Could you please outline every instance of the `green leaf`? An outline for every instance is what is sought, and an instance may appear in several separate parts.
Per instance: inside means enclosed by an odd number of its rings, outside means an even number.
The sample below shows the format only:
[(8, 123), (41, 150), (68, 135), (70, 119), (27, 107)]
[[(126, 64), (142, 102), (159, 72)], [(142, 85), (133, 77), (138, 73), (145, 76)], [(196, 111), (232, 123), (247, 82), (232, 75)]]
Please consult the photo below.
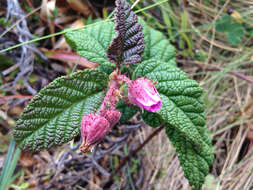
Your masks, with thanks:
[(224, 14), (218, 21), (217, 19), (216, 25), (216, 29), (217, 31), (225, 33), (226, 35), (227, 40), (230, 45), (236, 45), (240, 43), (241, 42), (241, 38), (244, 36), (245, 32), (244, 28), (241, 23), (235, 22), (232, 19), (230, 15)]
[(230, 16), (226, 14), (224, 15), (219, 19), (216, 21), (216, 29), (217, 31), (225, 33), (225, 32), (229, 32), (231, 28), (230, 25), (232, 21)]
[(231, 31), (227, 33), (227, 39), (230, 45), (236, 45), (240, 43), (241, 41), (241, 39), (244, 35), (244, 29), (240, 23), (231, 23), (232, 30)]
[(90, 61), (93, 62), (99, 63), (100, 69), (104, 71), (108, 74), (112, 72), (113, 70), (114, 65), (107, 60), (106, 51), (112, 40), (116, 35), (115, 31), (114, 30), (114, 23), (110, 22), (99, 22), (99, 23), (92, 26), (88, 26), (82, 30), (78, 30), (66, 33), (65, 36), (67, 42), (70, 46), (73, 49), (82, 57), (84, 57)]
[[(208, 171), (208, 167), (205, 167), (211, 165), (213, 161), (213, 151), (207, 128), (205, 124), (204, 107), (201, 97), (203, 91), (199, 86), (196, 81), (188, 79), (186, 74), (178, 68), (175, 67), (169, 63), (153, 59), (139, 63), (134, 72), (133, 79), (144, 76), (153, 81), (159, 82), (156, 86), (158, 91), (161, 96), (163, 103), (162, 108), (156, 114), (160, 115), (161, 120), (159, 119), (157, 123), (164, 121), (163, 122), (167, 123), (167, 131), (171, 131), (170, 129), (177, 130), (174, 132), (180, 136), (175, 139), (177, 140), (172, 139), (172, 143), (176, 146), (178, 155), (182, 166), (188, 179), (190, 184), (197, 187), (197, 183), (200, 187), (203, 183), (203, 178), (198, 176), (205, 176)], [(201, 165), (196, 168), (191, 163), (193, 158), (198, 160)], [(180, 144), (182, 142), (173, 142), (176, 141), (180, 141), (183, 137), (186, 142), (184, 146)], [(188, 147), (193, 147), (195, 152), (188, 150)], [(147, 116), (143, 114), (144, 120), (147, 120)], [(151, 122), (154, 117), (153, 117), (149, 118)], [(171, 134), (167, 136), (171, 139)], [(193, 174), (189, 174), (192, 169)]]
[(14, 137), (16, 141), (22, 149), (36, 151), (67, 142), (77, 135), (79, 134), (81, 120), (84, 115), (89, 113), (96, 112), (100, 106), (104, 94), (103, 90), (107, 87), (108, 77), (105, 73), (96, 69), (91, 69), (75, 73), (69, 77), (61, 77), (56, 79), (37, 94), (27, 106), (17, 122), (17, 126), (14, 131)]
[(189, 139), (185, 138), (185, 135), (182, 133), (176, 128), (167, 124), (166, 127), (166, 133), (174, 147), (176, 148), (176, 151), (182, 167), (183, 168), (185, 177), (187, 178), (191, 186), (193, 186), (193, 190), (197, 190), (201, 189), (202, 185), (205, 181), (205, 177), (209, 172), (209, 165), (205, 159), (200, 154), (198, 150), (194, 145)]
[(144, 39), (145, 45), (144, 53), (142, 55), (142, 61), (146, 61), (152, 59), (161, 60), (159, 61), (169, 62), (170, 65), (171, 63), (171, 66), (176, 66), (175, 51), (175, 50), (174, 46), (170, 44), (169, 40), (160, 32), (148, 26), (146, 22), (143, 19), (139, 18), (139, 22), (142, 24), (143, 28)]
[(145, 110), (142, 113), (142, 117), (145, 123), (149, 125), (150, 126), (155, 128), (160, 126), (161, 124), (162, 126), (163, 120), (160, 114), (153, 112), (149, 112)]

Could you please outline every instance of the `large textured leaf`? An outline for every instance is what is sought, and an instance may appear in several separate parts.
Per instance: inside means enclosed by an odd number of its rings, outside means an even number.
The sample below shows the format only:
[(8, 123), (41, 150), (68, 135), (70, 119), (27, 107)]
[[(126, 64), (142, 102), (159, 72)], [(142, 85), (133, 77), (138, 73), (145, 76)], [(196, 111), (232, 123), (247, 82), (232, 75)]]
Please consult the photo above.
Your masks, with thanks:
[(201, 189), (202, 185), (203, 184), (205, 180), (205, 176), (208, 174), (209, 170), (209, 165), (205, 159), (200, 155), (198, 150), (194, 145), (189, 139), (185, 138), (185, 135), (183, 134), (176, 128), (167, 124), (166, 127), (166, 133), (173, 145), (175, 146), (177, 154), (184, 172), (185, 177), (187, 178), (190, 184), (193, 188), (193, 190), (197, 190)]
[[(172, 142), (176, 147), (181, 164), (190, 183), (198, 189), (203, 183), (204, 178), (208, 171), (209, 166), (213, 163), (213, 154), (211, 142), (208, 133), (207, 128), (205, 125), (204, 106), (200, 98), (202, 94), (202, 90), (195, 81), (188, 79), (186, 74), (178, 68), (177, 68), (166, 62), (153, 59), (143, 62), (138, 65), (134, 72), (133, 78), (144, 76), (154, 81), (158, 81), (157, 88), (162, 99), (163, 103), (161, 110), (157, 114), (161, 116), (156, 123), (163, 122), (167, 123), (167, 133)], [(152, 115), (149, 114), (150, 119), (143, 115), (145, 120), (152, 121)], [(148, 122), (152, 125), (158, 125), (154, 123)], [(173, 135), (170, 135), (171, 131), (173, 131)], [(177, 136), (172, 136), (177, 133)], [(181, 141), (183, 142), (176, 142)]]
[(14, 137), (16, 141), (22, 149), (37, 151), (41, 149), (48, 148), (55, 145), (59, 145), (69, 141), (80, 132), (80, 125), (82, 117), (86, 114), (92, 112), (96, 112), (100, 105), (104, 94), (103, 90), (107, 87), (108, 76), (102, 72), (96, 69), (88, 70), (75, 73), (69, 77), (61, 77), (56, 79), (37, 94), (27, 106), (21, 116), (17, 123), (17, 126), (14, 131)]
[(116, 7), (115, 11), (116, 25), (115, 29), (117, 33), (117, 35), (112, 41), (108, 49), (107, 54), (108, 59), (114, 63), (115, 64), (132, 64), (137, 63), (141, 61), (141, 54), (143, 53), (144, 47), (144, 39), (142, 31), (142, 26), (138, 23), (138, 19), (136, 15), (131, 9), (130, 4), (124, 0), (116, 0)]
[(154, 59), (166, 62), (169, 62), (170, 65), (175, 66), (176, 66), (175, 51), (175, 50), (174, 46), (170, 44), (169, 40), (160, 32), (148, 26), (146, 22), (143, 19), (139, 18), (139, 22), (142, 24), (143, 28), (144, 39), (145, 45), (144, 53), (142, 55), (142, 61), (151, 60), (149, 59)]
[(98, 63), (100, 68), (104, 71), (109, 74), (113, 71), (113, 64), (111, 63), (107, 60), (106, 51), (112, 40), (116, 35), (115, 31), (114, 30), (114, 23), (110, 22), (101, 22), (98, 24), (96, 24), (92, 26), (87, 26), (85, 29), (68, 32), (65, 35), (66, 40), (71, 47), (72, 49), (76, 50), (78, 54), (82, 57), (84, 57), (89, 60), (89, 61)]

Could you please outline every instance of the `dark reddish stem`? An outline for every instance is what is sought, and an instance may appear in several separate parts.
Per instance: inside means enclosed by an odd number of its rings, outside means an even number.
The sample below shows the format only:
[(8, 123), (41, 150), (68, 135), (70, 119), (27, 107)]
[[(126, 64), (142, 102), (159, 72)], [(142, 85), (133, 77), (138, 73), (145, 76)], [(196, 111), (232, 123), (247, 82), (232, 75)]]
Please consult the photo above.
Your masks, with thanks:
[(35, 9), (35, 8), (30, 0), (26, 0), (27, 4), (33, 9)]
[(111, 73), (110, 78), (111, 79), (109, 83), (109, 88), (103, 101), (101, 106), (99, 110), (99, 114), (101, 114), (105, 109), (108, 103), (109, 103), (111, 108), (115, 108), (115, 105), (118, 101), (119, 90), (121, 85), (120, 86), (120, 81), (127, 82), (125, 83), (129, 83), (132, 81), (129, 78), (124, 75), (121, 75), (119, 70), (114, 71), (116, 72)]

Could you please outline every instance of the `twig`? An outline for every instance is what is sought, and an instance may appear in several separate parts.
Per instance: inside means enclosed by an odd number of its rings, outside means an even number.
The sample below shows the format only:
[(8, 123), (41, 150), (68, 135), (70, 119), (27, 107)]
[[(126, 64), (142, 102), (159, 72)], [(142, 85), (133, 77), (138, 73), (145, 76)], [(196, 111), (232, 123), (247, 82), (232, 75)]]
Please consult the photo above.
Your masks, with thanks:
[(1, 38), (7, 33), (17, 26), (19, 24), (25, 19), (31, 15), (39, 10), (40, 10), (41, 7), (39, 7), (35, 9), (28, 13), (27, 15), (23, 16), (12, 25), (1, 34), (0, 37)]
[(20, 66), (20, 63), (18, 63), (14, 65), (7, 69), (2, 72), (2, 75), (5, 76), (12, 72)]
[(35, 8), (31, 1), (30, 0), (26, 0), (27, 4), (33, 9), (35, 9)]
[(153, 133), (149, 135), (147, 139), (135, 149), (135, 150), (131, 152), (122, 159), (119, 164), (116, 168), (114, 172), (114, 173), (111, 174), (109, 182), (110, 181), (111, 181), (113, 177), (126, 163), (131, 157), (136, 155), (150, 140), (158, 134), (159, 134), (159, 133), (165, 126), (165, 124), (163, 124), (158, 128), (153, 132)]
[[(249, 76), (247, 76), (239, 72), (235, 72), (231, 71), (232, 72), (227, 72), (230, 74), (235, 76), (239, 78), (247, 81), (253, 84), (253, 78)], [(213, 71), (222, 71), (225, 69), (221, 68), (220, 68), (216, 66), (205, 66), (206, 68), (206, 70)]]
[[(187, 63), (185, 62), (193, 64), (199, 67), (205, 67), (203, 68), (209, 71), (222, 71), (225, 69), (223, 68), (222, 68), (215, 66), (208, 65), (200, 63), (197, 64), (195, 61), (183, 60), (177, 60), (177, 62), (182, 63)], [(226, 72), (237, 77), (244, 80), (248, 81), (248, 82), (253, 84), (253, 78), (249, 76), (247, 76), (242, 73), (238, 72), (230, 71), (231, 72)]]
[(27, 95), (11, 95), (3, 96), (5, 95), (0, 95), (0, 98), (7, 99), (17, 99), (22, 98), (20, 99), (24, 98), (31, 99), (35, 96)]

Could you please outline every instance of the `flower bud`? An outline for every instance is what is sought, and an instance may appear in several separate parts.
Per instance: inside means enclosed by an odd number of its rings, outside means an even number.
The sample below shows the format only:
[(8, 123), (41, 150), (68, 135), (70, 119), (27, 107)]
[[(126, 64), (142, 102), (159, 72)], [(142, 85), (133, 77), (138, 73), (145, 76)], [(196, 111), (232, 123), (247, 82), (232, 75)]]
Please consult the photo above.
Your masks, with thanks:
[(140, 107), (141, 108), (148, 110), (146, 111), (154, 112), (158, 111), (161, 107), (162, 105), (162, 101), (152, 81), (149, 80), (145, 78), (137, 78), (139, 79), (130, 82), (128, 86), (128, 97), (130, 102)]
[(112, 128), (120, 119), (121, 118), (121, 114), (118, 110), (110, 108), (111, 109), (107, 109), (100, 114), (110, 123), (110, 127)]
[(81, 147), (80, 145), (80, 150), (84, 153), (88, 152), (88, 151), (102, 139), (110, 129), (110, 125), (108, 121), (103, 117), (93, 113), (92, 114), (88, 114), (83, 117), (81, 124), (81, 134), (83, 141)]

